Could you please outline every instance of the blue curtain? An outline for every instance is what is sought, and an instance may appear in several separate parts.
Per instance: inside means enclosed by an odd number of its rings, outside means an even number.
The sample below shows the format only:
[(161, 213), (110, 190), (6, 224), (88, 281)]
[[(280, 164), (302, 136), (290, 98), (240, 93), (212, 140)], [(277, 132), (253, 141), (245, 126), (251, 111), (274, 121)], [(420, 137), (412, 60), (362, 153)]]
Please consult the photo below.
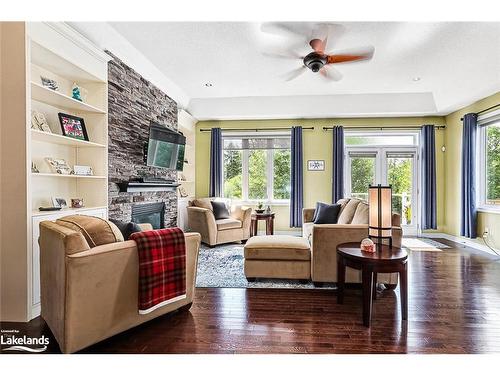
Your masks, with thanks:
[(340, 199), (344, 198), (344, 130), (342, 126), (333, 126), (333, 159), (332, 166), (333, 164), (332, 177), (332, 202), (335, 203)]
[(303, 193), (303, 152), (302, 131), (302, 127), (292, 127), (291, 132), (291, 172), (290, 217), (290, 227), (302, 227)]
[(210, 173), (209, 196), (212, 197), (220, 197), (222, 194), (222, 186), (223, 182), (222, 173), (223, 162), (222, 155), (222, 133), (220, 128), (212, 128), (211, 131), (210, 159)]
[(422, 192), (421, 196), (422, 202), (422, 229), (437, 229), (437, 223), (436, 210), (437, 206), (436, 197), (436, 166), (435, 143), (435, 129), (433, 125), (423, 125), (421, 133), (421, 151), (422, 173)]
[(463, 121), (462, 144), (462, 163), (461, 170), (462, 174), (461, 189), (461, 226), (460, 235), (470, 238), (477, 238), (477, 223), (476, 200), (476, 185), (475, 176), (476, 154), (477, 117), (476, 113), (469, 113), (464, 116)]

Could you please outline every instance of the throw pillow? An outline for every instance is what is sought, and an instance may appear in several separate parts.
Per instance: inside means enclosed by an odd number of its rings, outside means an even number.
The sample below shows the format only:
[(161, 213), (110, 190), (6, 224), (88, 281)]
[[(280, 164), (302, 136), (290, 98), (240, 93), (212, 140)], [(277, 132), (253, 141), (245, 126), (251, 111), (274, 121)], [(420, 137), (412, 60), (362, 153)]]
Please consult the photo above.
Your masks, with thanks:
[(114, 223), (118, 228), (123, 235), (124, 239), (128, 240), (131, 234), (137, 232), (141, 232), (142, 230), (140, 226), (136, 223), (132, 222), (124, 222), (116, 220), (110, 219), (110, 221)]
[(192, 203), (193, 203), (194, 206), (207, 209), (212, 210), (211, 200), (208, 198), (197, 198), (199, 199), (194, 199)]
[(327, 206), (330, 204), (322, 202), (317, 202), (316, 205), (316, 207), (313, 215), (312, 222), (315, 222), (316, 219), (319, 211), (319, 208), (322, 206)]
[(226, 219), (230, 218), (229, 212), (225, 203), (226, 202), (211, 201), (212, 209), (216, 220), (222, 219)]
[(82, 233), (91, 248), (102, 245), (111, 243), (124, 241), (123, 235), (114, 223), (111, 222), (98, 217), (83, 215), (71, 215), (57, 219), (56, 223), (63, 226)]
[(314, 224), (336, 224), (340, 210), (341, 206), (340, 204), (333, 204), (331, 205), (320, 202), (318, 212), (314, 221)]

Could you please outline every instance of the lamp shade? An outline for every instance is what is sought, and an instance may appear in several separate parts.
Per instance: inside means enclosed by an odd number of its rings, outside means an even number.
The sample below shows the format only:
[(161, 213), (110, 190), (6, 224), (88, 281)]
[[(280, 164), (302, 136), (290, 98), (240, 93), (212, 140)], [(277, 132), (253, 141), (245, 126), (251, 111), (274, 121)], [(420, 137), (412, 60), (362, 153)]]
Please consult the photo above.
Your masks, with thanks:
[(392, 238), (392, 190), (391, 186), (374, 185), (369, 187), (369, 236), (376, 238)]

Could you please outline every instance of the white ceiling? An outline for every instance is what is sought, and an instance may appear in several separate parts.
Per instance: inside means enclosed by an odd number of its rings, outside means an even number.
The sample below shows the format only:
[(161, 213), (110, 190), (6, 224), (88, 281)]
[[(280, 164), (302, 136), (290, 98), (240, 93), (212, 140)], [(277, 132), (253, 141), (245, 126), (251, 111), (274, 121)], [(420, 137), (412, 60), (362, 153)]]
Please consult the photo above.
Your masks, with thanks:
[[(264, 56), (263, 52), (282, 51), (298, 45), (297, 51), (304, 56), (311, 51), (304, 41), (285, 34), (262, 33), (260, 23), (196, 22), (126, 22), (109, 24), (167, 77), (183, 90), (190, 99), (187, 108), (197, 119), (286, 118), (381, 116), (444, 115), (500, 90), (500, 23), (410, 23), (378, 22), (342, 23), (345, 32), (339, 37), (330, 34), (329, 47), (333, 51), (373, 44), (375, 51), (373, 59), (367, 62), (337, 65), (337, 69), (343, 74), (343, 80), (336, 82), (327, 82), (309, 70), (295, 80), (288, 82), (283, 78), (283, 74), (302, 65), (300, 60), (277, 59)], [(296, 23), (291, 27), (309, 33), (313, 26), (307, 23)], [(413, 77), (422, 77), (418, 82), (413, 81)], [(206, 82), (212, 83), (212, 87), (205, 87)]]

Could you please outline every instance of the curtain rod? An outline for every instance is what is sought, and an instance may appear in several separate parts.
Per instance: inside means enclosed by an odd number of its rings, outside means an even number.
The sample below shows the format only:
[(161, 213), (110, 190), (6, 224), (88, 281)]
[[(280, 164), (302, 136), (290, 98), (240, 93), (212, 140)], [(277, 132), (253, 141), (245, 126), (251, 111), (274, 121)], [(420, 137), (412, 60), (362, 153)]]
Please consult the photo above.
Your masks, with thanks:
[[(418, 130), (422, 128), (422, 126), (401, 127), (381, 126), (365, 126), (361, 127), (353, 126), (345, 126), (344, 129), (348, 129), (367, 130), (381, 130), (385, 129), (400, 130)], [(443, 125), (440, 126), (436, 125), (432, 125), (437, 129), (444, 129), (447, 127)], [(333, 130), (334, 127), (323, 127), (323, 130), (327, 131), (329, 130)]]
[[(220, 130), (225, 131), (253, 131), (257, 132), (262, 131), (272, 131), (287, 130), (291, 130), (291, 127), (273, 127), (271, 128), (223, 128)], [(201, 127), (200, 132), (210, 132), (212, 128), (202, 128)], [(302, 127), (303, 130), (313, 130), (316, 128), (312, 127)]]
[[(478, 115), (479, 115), (488, 111), (495, 108), (500, 106), (500, 104), (495, 104), (497, 105), (494, 105), (490, 107), (476, 113)], [(463, 121), (463, 117), (459, 120)]]

